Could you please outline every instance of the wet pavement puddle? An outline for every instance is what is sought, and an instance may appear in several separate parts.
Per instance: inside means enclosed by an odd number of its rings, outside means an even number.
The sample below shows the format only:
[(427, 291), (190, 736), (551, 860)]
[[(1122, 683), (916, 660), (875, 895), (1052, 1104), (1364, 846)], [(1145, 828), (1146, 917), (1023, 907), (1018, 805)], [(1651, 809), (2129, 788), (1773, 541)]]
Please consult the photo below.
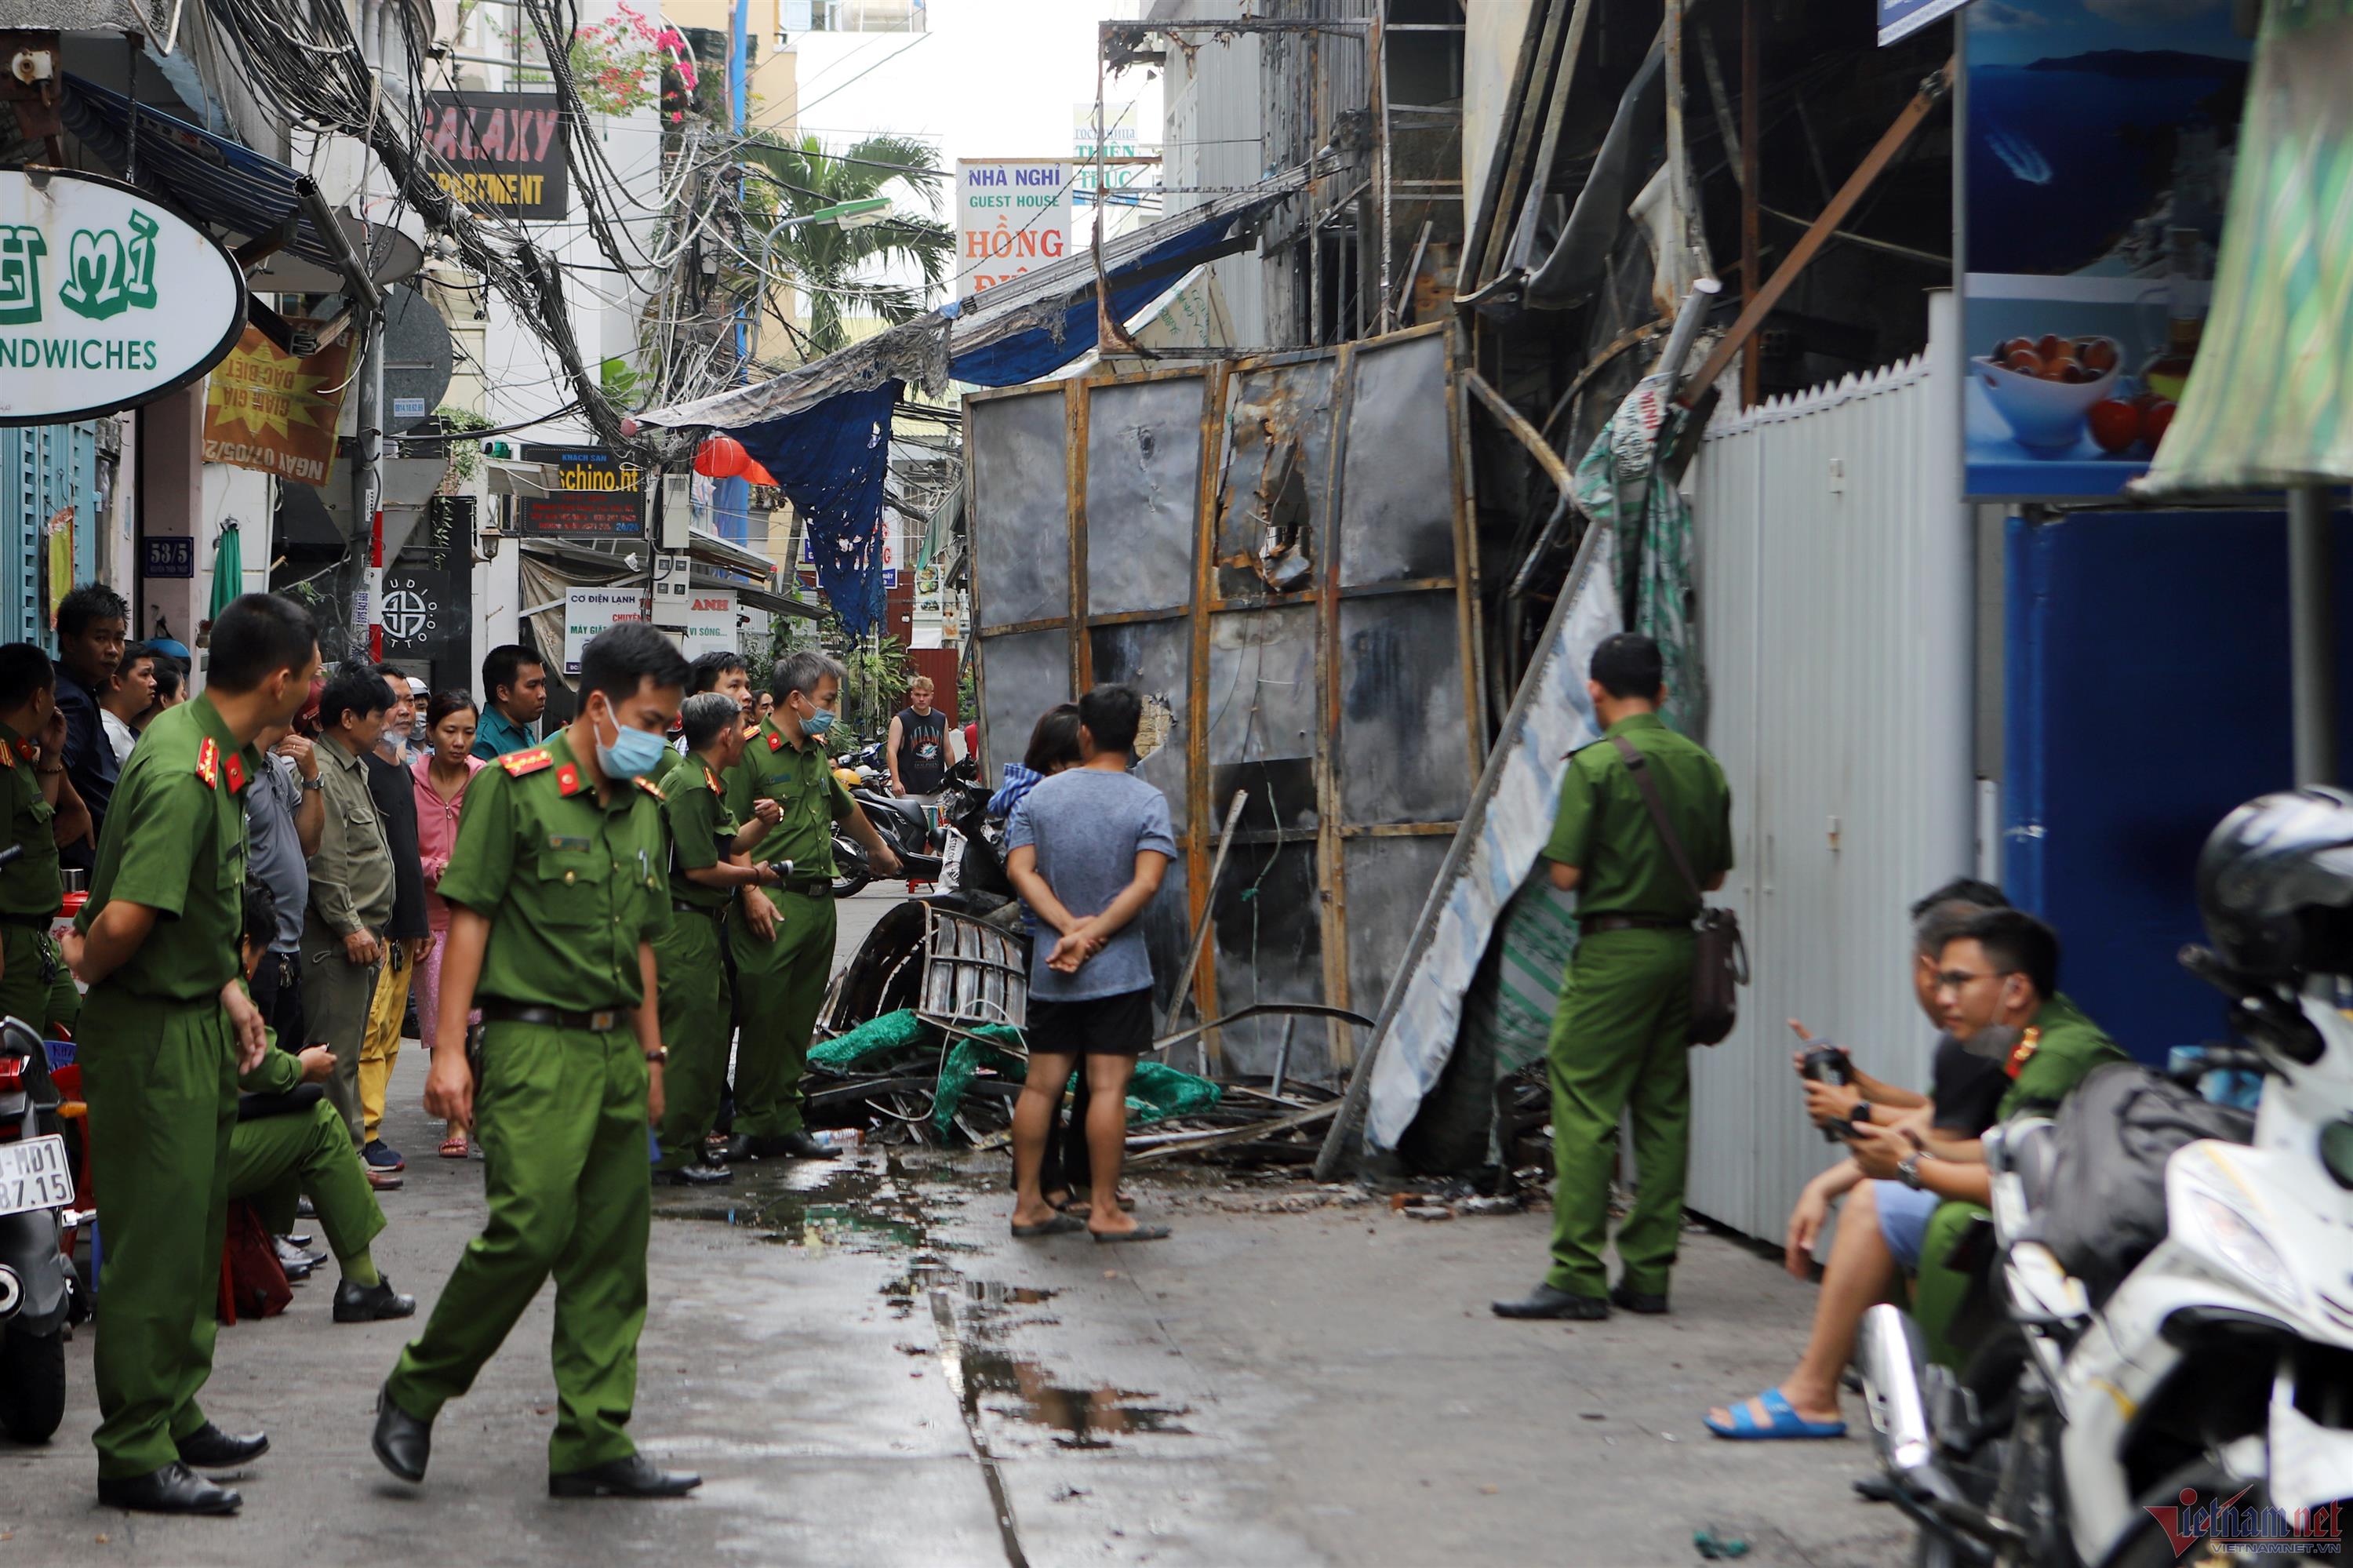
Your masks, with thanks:
[(902, 1256), (907, 1267), (879, 1288), (894, 1317), (910, 1320), (922, 1311), (934, 1325), (937, 1348), (901, 1342), (896, 1349), (911, 1356), (936, 1355), (987, 1490), (1008, 1568), (1027, 1568), (1028, 1562), (999, 1462), (999, 1441), (1023, 1449), (1045, 1441), (1064, 1451), (1113, 1451), (1134, 1437), (1194, 1436), (1184, 1422), (1191, 1408), (1166, 1402), (1154, 1391), (1062, 1381), (1019, 1340), (1061, 1323), (1048, 1308), (1060, 1291), (968, 1276), (949, 1259), (983, 1249), (940, 1234), (943, 1222), (977, 1198), (1001, 1196), (974, 1171), (947, 1162), (906, 1162), (895, 1150), (881, 1150), (839, 1164), (738, 1168), (744, 1179), (725, 1193), (657, 1193), (657, 1218), (726, 1224), (817, 1256), (828, 1250)]

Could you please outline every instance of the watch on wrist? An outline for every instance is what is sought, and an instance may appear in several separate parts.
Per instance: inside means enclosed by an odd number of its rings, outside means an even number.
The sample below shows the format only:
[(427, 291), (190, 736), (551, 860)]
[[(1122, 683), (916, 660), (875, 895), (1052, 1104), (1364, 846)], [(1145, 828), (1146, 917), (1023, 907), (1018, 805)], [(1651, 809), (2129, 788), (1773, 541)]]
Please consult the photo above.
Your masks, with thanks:
[(323, 789), (323, 778), (314, 777), (298, 779), (299, 789), (305, 791), (320, 790)]
[(645, 1060), (650, 1065), (664, 1065), (668, 1062), (670, 1054), (667, 1047), (660, 1047), (645, 1053)]
[(1923, 1186), (1919, 1167), (1923, 1157), (1921, 1153), (1915, 1152), (1906, 1156), (1898, 1162), (1896, 1168), (1897, 1179), (1906, 1187), (1914, 1191), (1921, 1191)]
[(1872, 1103), (1866, 1100), (1859, 1100), (1850, 1111), (1850, 1119), (1856, 1124), (1868, 1124), (1873, 1121)]

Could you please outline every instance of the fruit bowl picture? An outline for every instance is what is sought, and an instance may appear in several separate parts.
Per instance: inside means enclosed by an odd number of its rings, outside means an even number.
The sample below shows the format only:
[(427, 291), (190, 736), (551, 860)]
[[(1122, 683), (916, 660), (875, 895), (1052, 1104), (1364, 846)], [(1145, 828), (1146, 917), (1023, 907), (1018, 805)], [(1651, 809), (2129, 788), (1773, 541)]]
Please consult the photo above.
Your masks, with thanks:
[(2021, 448), (2037, 457), (2057, 458), (2075, 451), (2088, 432), (2087, 418), (2094, 406), (2109, 399), (2120, 372), (2121, 348), (2115, 339), (2103, 336), (2063, 338), (2048, 334), (2039, 340), (2020, 336), (2003, 341), (1991, 355), (1972, 357), (1972, 373), (1982, 382), (1989, 400)]

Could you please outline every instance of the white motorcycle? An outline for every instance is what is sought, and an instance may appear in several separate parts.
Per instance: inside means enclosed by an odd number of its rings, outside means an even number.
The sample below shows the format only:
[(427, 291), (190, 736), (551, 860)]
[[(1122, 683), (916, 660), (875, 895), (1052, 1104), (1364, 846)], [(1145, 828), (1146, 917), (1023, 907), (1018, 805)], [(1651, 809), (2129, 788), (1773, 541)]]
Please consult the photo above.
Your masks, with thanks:
[(2105, 1289), (2078, 1276), (2038, 1235), (2052, 1197), (2058, 1140), (2050, 1119), (2017, 1119), (1988, 1135), (1998, 1297), (2016, 1338), (1962, 1378), (1925, 1363), (1917, 1327), (1894, 1306), (1875, 1307), (1865, 1319), (1858, 1359), (1882, 1473), (1860, 1489), (1899, 1506), (1919, 1524), (1921, 1563), (2078, 1564), (2085, 1568), (2338, 1557), (2353, 1481), (2353, 977), (2314, 976), (2300, 994), (2234, 972), (2201, 948), (2182, 960), (2232, 998), (2241, 1032), (2254, 1049), (2217, 1058), (2265, 1075), (2251, 1146), (2207, 1137), (2180, 1144), (2164, 1161), (2163, 1237)]

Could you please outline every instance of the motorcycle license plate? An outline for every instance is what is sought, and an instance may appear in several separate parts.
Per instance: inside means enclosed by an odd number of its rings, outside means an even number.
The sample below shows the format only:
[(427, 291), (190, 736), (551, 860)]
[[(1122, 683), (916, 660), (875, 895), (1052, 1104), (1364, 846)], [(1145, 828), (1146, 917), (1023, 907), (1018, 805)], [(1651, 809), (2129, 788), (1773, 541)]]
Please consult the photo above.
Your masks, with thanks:
[(53, 1135), (0, 1145), (0, 1216), (38, 1209), (70, 1207), (75, 1198), (63, 1138)]

